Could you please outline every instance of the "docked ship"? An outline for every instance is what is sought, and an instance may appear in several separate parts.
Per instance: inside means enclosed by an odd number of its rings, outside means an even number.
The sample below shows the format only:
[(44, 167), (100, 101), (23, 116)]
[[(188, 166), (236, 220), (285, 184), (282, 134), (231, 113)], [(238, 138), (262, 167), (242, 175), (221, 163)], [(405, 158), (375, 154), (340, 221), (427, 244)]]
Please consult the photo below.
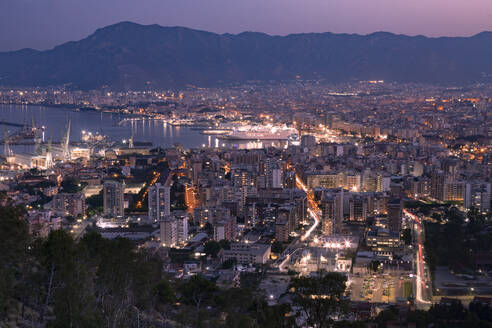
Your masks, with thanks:
[(293, 133), (293, 129), (289, 128), (281, 127), (264, 127), (260, 128), (249, 128), (238, 130), (233, 130), (228, 133), (216, 136), (219, 138), (229, 140), (284, 140), (288, 140)]

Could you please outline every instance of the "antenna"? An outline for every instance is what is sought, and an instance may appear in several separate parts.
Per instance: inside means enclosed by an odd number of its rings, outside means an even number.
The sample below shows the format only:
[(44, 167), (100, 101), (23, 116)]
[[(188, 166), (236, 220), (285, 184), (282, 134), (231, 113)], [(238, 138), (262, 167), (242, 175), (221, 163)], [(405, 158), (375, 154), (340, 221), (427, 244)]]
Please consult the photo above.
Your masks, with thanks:
[(132, 134), (129, 140), (129, 148), (134, 148), (133, 132), (132, 130)]
[(12, 152), (9, 146), (9, 140), (7, 132), (4, 126), (3, 130), (4, 138), (4, 156), (7, 157), (12, 156)]
[(69, 150), (69, 143), (70, 133), (71, 123), (71, 119), (68, 120), (66, 131), (63, 140), (62, 144), (63, 150), (63, 155), (65, 159), (69, 159), (70, 155)]

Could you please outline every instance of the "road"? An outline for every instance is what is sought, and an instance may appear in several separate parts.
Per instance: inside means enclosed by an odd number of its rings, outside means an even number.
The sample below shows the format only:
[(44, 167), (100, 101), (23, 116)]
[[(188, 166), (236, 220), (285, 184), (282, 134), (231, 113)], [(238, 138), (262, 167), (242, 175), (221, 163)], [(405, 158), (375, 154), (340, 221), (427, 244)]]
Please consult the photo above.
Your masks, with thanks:
[(425, 276), (425, 264), (423, 256), (424, 248), (422, 240), (422, 236), (423, 230), (421, 219), (417, 216), (413, 214), (406, 210), (404, 210), (404, 214), (412, 219), (414, 223), (414, 230), (417, 237), (416, 258), (416, 266), (415, 289), (415, 295), (417, 304), (423, 307), (427, 307), (433, 303), (425, 299), (425, 298), (429, 296), (426, 291), (427, 290), (426, 285), (428, 284), (427, 280)]
[(280, 272), (287, 272), (286, 265), (290, 260), (291, 256), (296, 252), (299, 241), (303, 242), (309, 239), (314, 230), (317, 228), (320, 223), (321, 212), (318, 207), (312, 196), (312, 193), (302, 181), (296, 173), (296, 184), (298, 188), (306, 192), (308, 202), (308, 212), (310, 216), (313, 220), (313, 223), (303, 235), (298, 239), (297, 238), (285, 249), (280, 258), (281, 261), (278, 267), (279, 267)]
[(307, 240), (320, 223), (320, 219), (321, 213), (318, 206), (314, 200), (312, 195), (312, 191), (308, 189), (308, 187), (301, 181), (296, 172), (296, 184), (298, 188), (306, 192), (308, 204), (308, 212), (313, 220), (314, 222), (313, 224), (306, 232), (301, 238), (301, 242)]
[(76, 240), (80, 238), (83, 234), (88, 225), (93, 222), (89, 219), (85, 219), (73, 225), (71, 231), (70, 231)]
[(286, 272), (288, 271), (288, 267), (286, 267), (292, 256), (293, 255), (299, 250), (302, 248), (296, 248), (288, 251), (287, 252), (285, 255), (285, 257), (279, 265), (279, 271), (282, 272)]

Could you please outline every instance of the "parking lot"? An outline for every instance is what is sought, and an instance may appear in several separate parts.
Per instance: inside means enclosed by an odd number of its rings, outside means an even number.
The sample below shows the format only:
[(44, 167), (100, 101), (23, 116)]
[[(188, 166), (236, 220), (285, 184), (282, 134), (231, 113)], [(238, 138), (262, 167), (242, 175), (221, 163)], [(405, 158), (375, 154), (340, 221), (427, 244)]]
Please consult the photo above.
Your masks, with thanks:
[(375, 303), (394, 303), (399, 298), (405, 298), (405, 282), (412, 282), (406, 278), (398, 276), (391, 276), (387, 275), (385, 276), (368, 275), (364, 276), (351, 276), (349, 282), (347, 290), (350, 294), (351, 301), (363, 301)]

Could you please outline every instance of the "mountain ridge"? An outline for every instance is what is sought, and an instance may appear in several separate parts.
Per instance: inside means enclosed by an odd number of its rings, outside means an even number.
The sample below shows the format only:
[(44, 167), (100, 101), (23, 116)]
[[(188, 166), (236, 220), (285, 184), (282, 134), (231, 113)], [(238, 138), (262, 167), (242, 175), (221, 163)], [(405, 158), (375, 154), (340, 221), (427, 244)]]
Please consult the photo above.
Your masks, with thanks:
[(385, 32), (376, 32), (368, 34), (304, 33), (283, 36), (254, 32), (244, 32), (237, 34), (220, 34), (177, 26), (143, 25), (131, 22), (122, 22), (100, 28), (85, 38), (61, 44), (51, 49), (41, 51), (28, 48), (7, 52), (0, 52), (0, 86), (32, 86), (69, 85), (74, 88), (91, 89), (107, 86), (116, 89), (182, 87), (186, 85), (211, 86), (251, 80), (266, 81), (292, 80), (298, 77), (334, 82), (379, 79), (402, 82), (445, 83), (465, 83), (489, 80), (492, 72), (492, 32), (485, 31), (470, 37), (442, 37), (410, 36)]

